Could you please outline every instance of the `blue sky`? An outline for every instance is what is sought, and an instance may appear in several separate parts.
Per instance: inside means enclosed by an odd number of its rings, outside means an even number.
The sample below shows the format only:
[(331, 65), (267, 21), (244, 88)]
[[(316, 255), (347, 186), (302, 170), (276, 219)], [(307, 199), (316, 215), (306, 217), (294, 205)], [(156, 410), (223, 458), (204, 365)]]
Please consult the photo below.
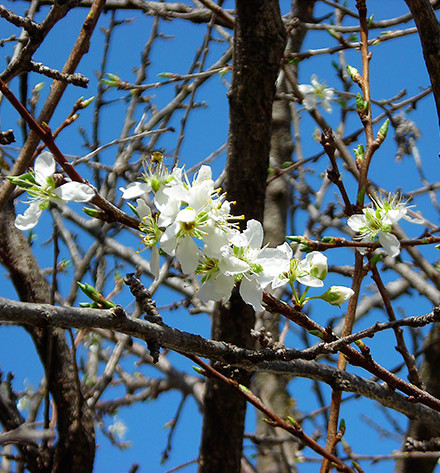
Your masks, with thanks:
[[(173, 449), (165, 465), (160, 465), (161, 453), (165, 447), (168, 430), (164, 427), (174, 416), (181, 396), (172, 391), (163, 395), (156, 401), (146, 402), (133, 408), (121, 409), (117, 415), (128, 427), (126, 438), (133, 446), (123, 451), (110, 447), (108, 440), (99, 435), (95, 472), (120, 473), (128, 471), (132, 463), (140, 463), (142, 473), (160, 473), (197, 457), (201, 419), (194, 401), (187, 399), (173, 439)], [(429, 84), (417, 36), (414, 35), (374, 47), (371, 63), (371, 88), (373, 98), (379, 100), (394, 96), (404, 88), (410, 97)], [(180, 154), (180, 163), (189, 167), (207, 156), (226, 141), (228, 128), (227, 89), (217, 76), (198, 91), (196, 99), (207, 103), (193, 114), (188, 125), (187, 137)], [(192, 51), (201, 45), (206, 26), (188, 24), (184, 21), (166, 22), (161, 21), (161, 33), (174, 37), (160, 40), (154, 49), (146, 83), (160, 80), (156, 75), (161, 72), (186, 73), (192, 60)], [(134, 81), (133, 66), (139, 63), (139, 51), (148, 36), (152, 21), (136, 12), (126, 11), (117, 18), (133, 18), (132, 22), (120, 27), (111, 45), (111, 60), (106, 70), (128, 81)], [(3, 372), (12, 371), (16, 374), (15, 385), (18, 390), (26, 382), (38, 384), (42, 369), (31, 361), (36, 357), (30, 340), (21, 328), (2, 327), (0, 331), (0, 363)], [(371, 177), (381, 186), (390, 190), (402, 189), (408, 191), (421, 186), (412, 158), (407, 156), (401, 164), (394, 161), (395, 145), (391, 135), (374, 158)], [(432, 97), (424, 98), (410, 116), (420, 127), (422, 134), (418, 144), (428, 178), (439, 175), (438, 123)], [(61, 22), (50, 35), (35, 58), (53, 67), (61, 67), (72, 44), (72, 40), (86, 14), (85, 10), (77, 9)], [(400, 446), (399, 442), (381, 439), (368, 444), (364, 438), (377, 438), (371, 427), (362, 425), (367, 437), (356, 432), (359, 407), (358, 401), (344, 403), (343, 414), (348, 426), (347, 438), (356, 453), (388, 452)], [(52, 122), (58, 124), (78, 97), (93, 95), (96, 84), (95, 72), (99, 66), (104, 34), (96, 31), (89, 53), (80, 64), (79, 71), (91, 79), (88, 91), (69, 88)], [(318, 56), (300, 64), (299, 81), (308, 84), (314, 72), (331, 87), (340, 87), (331, 63), (336, 57)], [(127, 105), (121, 92), (115, 91), (110, 95), (116, 101), (106, 109), (105, 127), (101, 128), (101, 144), (119, 136), (122, 124), (120, 120)], [(182, 310), (164, 312), (164, 320), (170, 325), (205, 336), (209, 336), (209, 320), (203, 315), (189, 316)], [(368, 1), (369, 11), (375, 14), (375, 20), (393, 17), (407, 12), (405, 2), (398, 0), (380, 1)], [(310, 397), (311, 382), (298, 379), (291, 383), (290, 390), (300, 409), (309, 410), (320, 406)], [(389, 346), (393, 341), (383, 335), (375, 338), (374, 355), (389, 367), (399, 364), (400, 358)], [(77, 155), (87, 154), (75, 132), (68, 130), (59, 137), (58, 144), (66, 154)], [(321, 146), (311, 138), (315, 127), (303, 113), (302, 123), (304, 155), (308, 156), (320, 152)], [(44, 222), (51, 223), (47, 216), (37, 231), (36, 251), (42, 261), (51, 261), (51, 248), (40, 246), (51, 234)], [(325, 33), (315, 33), (307, 38), (304, 49), (335, 45), (335, 40)], [(431, 309), (428, 303), (406, 298), (400, 302), (410, 316), (427, 312)], [(165, 104), (175, 93), (172, 85), (151, 92), (159, 106)], [(0, 119), (2, 129), (15, 128), (15, 115), (3, 104)], [(380, 423), (387, 425), (378, 407), (370, 401), (364, 401), (362, 409)], [(83, 111), (74, 127), (90, 128), (92, 108)], [(160, 143), (172, 155), (178, 135), (178, 131), (165, 137)], [(176, 353), (169, 357), (179, 368), (191, 372), (191, 363)], [(346, 56), (347, 63), (361, 69), (360, 52), (350, 51)], [(16, 297), (8, 281), (3, 276), (0, 294), (4, 297)], [(49, 91), (49, 80), (32, 75), (33, 84), (42, 80), (46, 85), (42, 92), (43, 99)], [(170, 293), (158, 291), (157, 298), (159, 306), (169, 301)], [(390, 463), (366, 468), (374, 472), (391, 471)], [(324, 114), (332, 126), (337, 127), (339, 117), (336, 110), (330, 115)], [(252, 431), (255, 418), (254, 410), (250, 408), (246, 431)], [(326, 14), (331, 8), (319, 2), (316, 11), (316, 17)], [(4, 37), (16, 31), (0, 19)], [(358, 326), (370, 325), (373, 316), (383, 321), (383, 314), (378, 311)], [(146, 376), (157, 374), (154, 368), (143, 366), (138, 369)], [(213, 166), (217, 176), (225, 160), (224, 153)], [(209, 65), (217, 58), (222, 45), (218, 45), (208, 58)], [(116, 148), (110, 148), (104, 155), (110, 163), (114, 159)], [(100, 19), (99, 26), (107, 27), (111, 15), (105, 14)], [(312, 311), (318, 317), (324, 303), (317, 302)], [(328, 163), (322, 159), (318, 163), (318, 172), (324, 172)], [(7, 6), (15, 10), (25, 7), (18, 1)], [(128, 303), (130, 299), (126, 291), (117, 302)], [(426, 197), (415, 203), (425, 211)], [(289, 339), (293, 346), (298, 340), (294, 330)], [(300, 469), (305, 472), (316, 472), (316, 465)], [(311, 434), (317, 426), (306, 422), (305, 426)], [(327, 311), (332, 316), (340, 316), (342, 312), (336, 309)], [(404, 428), (407, 424), (402, 417), (393, 414)], [(420, 229), (412, 227), (408, 231), (415, 237)], [(354, 184), (347, 175), (346, 182), (349, 188), (354, 188)], [(433, 211), (428, 217), (438, 223), (438, 217)], [(197, 468), (193, 465), (181, 471), (195, 472)], [(280, 3), (284, 10), (291, 3), (285, 0)], [(330, 390), (324, 386), (325, 396), (330, 400)], [(350, 130), (361, 126), (352, 120)], [(132, 365), (133, 360), (125, 359), (126, 366)], [(232, 1), (226, 1), (226, 8), (232, 7)], [(348, 6), (354, 8), (354, 0), (350, 0)], [(373, 31), (370, 36), (375, 36), (381, 31)], [(247, 445), (246, 453), (254, 453)], [(16, 91), (16, 82), (10, 86)]]

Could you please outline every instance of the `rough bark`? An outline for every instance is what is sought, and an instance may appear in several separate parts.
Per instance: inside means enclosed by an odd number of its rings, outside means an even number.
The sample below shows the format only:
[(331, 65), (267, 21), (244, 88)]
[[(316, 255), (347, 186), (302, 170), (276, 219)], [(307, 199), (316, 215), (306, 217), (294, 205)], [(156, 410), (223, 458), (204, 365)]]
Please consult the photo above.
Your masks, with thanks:
[(422, 47), (425, 63), (429, 74), (436, 106), (439, 123), (440, 128), (440, 26), (435, 14), (433, 7), (429, 0), (405, 0), (405, 1), (413, 16), (417, 27)]
[[(265, 237), (271, 246), (276, 246), (285, 242), (287, 213), (291, 195), (287, 179), (282, 176), (269, 184), (266, 191), (264, 221)], [(274, 101), (272, 117), (271, 158), (271, 167), (281, 168), (282, 164), (291, 160), (294, 147), (292, 139), (292, 121), (289, 102), (282, 100)], [(266, 373), (256, 373), (253, 382), (257, 393), (266, 405), (283, 418), (292, 414), (291, 400), (287, 388), (289, 377)], [(294, 451), (292, 444), (280, 444), (273, 447), (265, 448), (264, 441), (257, 457), (257, 470), (266, 473), (285, 473), (296, 470), (293, 463)], [(316, 0), (293, 0), (292, 5), (292, 16), (303, 22), (310, 22), (313, 18), (313, 8)], [(271, 334), (272, 341), (278, 341), (280, 333), (279, 326), (279, 318), (272, 314), (266, 312), (261, 315), (257, 328), (262, 327)], [(300, 52), (306, 31), (299, 22), (292, 30), (290, 34), (287, 48), (288, 52)], [(263, 421), (257, 411), (257, 434), (260, 438), (283, 436), (284, 434)], [(287, 92), (286, 83), (280, 82), (278, 92)]]
[[(440, 398), (440, 375), (439, 371), (440, 361), (440, 325), (437, 323), (433, 325), (430, 335), (425, 339), (425, 347), (424, 358), (420, 372), (422, 380), (427, 391), (438, 398)], [(438, 462), (436, 458), (408, 458), (400, 460), (396, 464), (396, 473), (433, 473)], [(412, 440), (423, 441), (427, 441), (433, 438), (440, 436), (440, 426), (436, 428), (429, 424), (418, 421), (411, 420), (408, 427), (407, 441), (410, 445)]]
[[(413, 16), (421, 42), (426, 67), (429, 74), (434, 96), (440, 127), (440, 26), (433, 8), (429, 0), (405, 0)], [(426, 387), (427, 391), (440, 398), (440, 353), (438, 345), (438, 340), (440, 336), (440, 329), (437, 323), (433, 328), (428, 338), (421, 372), (422, 380)], [(429, 473), (433, 472), (437, 463), (436, 459), (408, 458), (396, 462), (396, 473), (408, 473), (416, 471), (420, 473)], [(408, 438), (423, 441), (440, 435), (440, 429), (436, 430), (420, 422), (411, 421), (408, 430)]]
[[(277, 0), (237, 0), (235, 21), (233, 71), (231, 90), (229, 95), (230, 113), (226, 191), (230, 200), (236, 202), (235, 213), (245, 215), (247, 219), (263, 220), (264, 202), (270, 146), (272, 104), (280, 61), (285, 45), (285, 32)], [(241, 396), (210, 378), (207, 383), (204, 405), (204, 417), (199, 462), (199, 473), (230, 473), (239, 472), (242, 453), (242, 444), (246, 406)], [(214, 315), (212, 334), (213, 338), (230, 342), (243, 347), (252, 347), (253, 343), (249, 333), (255, 322), (255, 315), (251, 307), (243, 303), (239, 295), (235, 292), (226, 306), (219, 305)], [(249, 376), (246, 372), (234, 371), (233, 376), (242, 384), (249, 385)]]
[[(33, 473), (63, 473), (92, 472), (95, 452), (94, 422), (80, 391), (75, 367), (71, 352), (64, 335), (64, 331), (60, 329), (52, 330), (27, 326), (27, 330), (31, 335), (40, 358), (44, 366), (49, 390), (52, 396), (56, 409), (58, 440), (54, 447), (49, 447), (38, 453), (39, 457), (24, 457), (31, 464)], [(27, 302), (48, 303), (50, 292), (49, 285), (41, 274), (37, 262), (23, 233), (14, 227), (14, 212), (8, 205), (0, 214), (0, 261), (7, 268), (20, 299)], [(50, 358), (48, 352), (49, 346), (52, 348)]]

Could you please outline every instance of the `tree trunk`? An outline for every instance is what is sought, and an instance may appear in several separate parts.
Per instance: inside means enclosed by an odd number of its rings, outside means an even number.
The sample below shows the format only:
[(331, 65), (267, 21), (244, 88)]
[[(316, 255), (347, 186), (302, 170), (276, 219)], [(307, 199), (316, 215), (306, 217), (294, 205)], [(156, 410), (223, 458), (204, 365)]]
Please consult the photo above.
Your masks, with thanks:
[[(433, 326), (429, 335), (425, 341), (425, 345), (424, 358), (420, 372), (423, 384), (428, 392), (438, 398), (440, 398), (440, 374), (439, 370), (440, 364), (440, 324), (436, 323)], [(429, 458), (407, 458), (399, 460), (396, 464), (395, 473), (433, 473), (438, 462), (436, 458), (433, 457)], [(407, 443), (413, 440), (422, 441), (427, 441), (433, 438), (440, 436), (440, 425), (436, 429), (429, 425), (414, 420), (409, 423), (407, 438)]]
[[(234, 37), (233, 75), (229, 96), (230, 114), (226, 191), (229, 200), (236, 201), (235, 215), (243, 214), (248, 219), (263, 220), (264, 202), (270, 146), (272, 106), (280, 61), (285, 45), (285, 32), (277, 0), (237, 0)], [(240, 467), (246, 405), (241, 395), (212, 379), (208, 379), (204, 405), (204, 417), (199, 462), (199, 473), (239, 473)], [(244, 347), (252, 347), (253, 343), (250, 334), (255, 322), (254, 310), (243, 302), (236, 289), (227, 305), (218, 305), (214, 315), (212, 337)], [(238, 369), (228, 376), (233, 376), (239, 383), (248, 385), (250, 380), (249, 374)]]
[(434, 10), (429, 0), (405, 0), (413, 16), (421, 42), (425, 63), (429, 74), (438, 115), (439, 125), (440, 127), (440, 26), (435, 14)]
[[(93, 469), (95, 450), (95, 436), (93, 419), (79, 388), (79, 382), (70, 349), (65, 339), (63, 330), (59, 329), (54, 330), (31, 327), (26, 327), (32, 338), (45, 369), (48, 388), (53, 398), (56, 410), (58, 441), (54, 447), (48, 447), (32, 458), (25, 455), (25, 461), (32, 465), (32, 473), (91, 473)], [(49, 303), (50, 288), (46, 280), (41, 274), (36, 260), (23, 233), (14, 226), (15, 215), (10, 206), (6, 206), (0, 214), (0, 261), (8, 269), (13, 283), (21, 300), (26, 302)], [(51, 346), (50, 357), (48, 352)]]
[[(288, 181), (284, 175), (270, 182), (267, 188), (266, 195), (264, 220), (265, 240), (274, 247), (285, 242), (288, 207), (292, 201)], [(292, 139), (292, 120), (289, 101), (284, 100), (278, 100), (274, 102), (272, 118), (271, 157), (270, 167), (280, 168), (284, 162), (291, 162), (294, 146)], [(255, 391), (267, 406), (282, 417), (292, 414), (291, 400), (287, 389), (288, 377), (266, 373), (257, 373), (254, 378)], [(263, 439), (258, 456), (257, 470), (266, 473), (286, 473), (296, 471), (293, 465), (295, 450), (291, 443), (278, 444), (272, 447), (266, 446)], [(296, 17), (302, 22), (310, 22), (313, 18), (313, 11), (315, 0), (293, 0), (292, 5), (292, 17)], [(279, 324), (279, 318), (272, 314), (264, 312), (261, 316), (257, 328), (264, 327), (265, 331), (270, 333), (273, 341), (278, 341), (280, 333)], [(291, 30), (287, 47), (287, 52), (300, 52), (306, 31), (300, 24)], [(259, 438), (272, 437), (285, 437), (285, 433), (271, 426), (262, 420), (261, 416), (257, 411), (257, 434)], [(289, 92), (284, 80), (278, 84), (278, 92)], [(287, 66), (294, 68), (296, 73), (296, 66)]]
[[(430, 78), (437, 110), (438, 119), (440, 125), (440, 26), (431, 3), (427, 0), (405, 0), (414, 18), (422, 46), (424, 59)], [(439, 325), (435, 323), (427, 340), (421, 374), (422, 380), (428, 392), (435, 396), (440, 398), (440, 354), (439, 345), (440, 329)], [(436, 459), (407, 458), (397, 461), (395, 473), (432, 473), (437, 463)], [(435, 430), (417, 421), (410, 421), (408, 431), (408, 438), (423, 441), (440, 436), (440, 428)]]

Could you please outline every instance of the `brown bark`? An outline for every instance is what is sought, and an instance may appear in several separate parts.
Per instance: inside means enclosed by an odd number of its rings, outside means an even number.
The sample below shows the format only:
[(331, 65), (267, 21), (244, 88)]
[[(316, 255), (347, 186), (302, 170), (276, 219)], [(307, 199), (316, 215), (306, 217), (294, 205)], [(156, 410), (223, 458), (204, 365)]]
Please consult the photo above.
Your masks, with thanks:
[[(226, 191), (230, 200), (236, 202), (235, 213), (245, 215), (247, 219), (263, 220), (264, 202), (270, 146), (272, 104), (275, 90), (275, 84), (285, 43), (285, 33), (277, 0), (237, 0), (234, 37), (233, 77), (229, 96), (230, 108), (230, 119)], [(208, 379), (204, 405), (204, 417), (199, 462), (199, 473), (230, 473), (239, 472), (242, 453), (242, 444), (246, 406), (242, 397), (228, 387)], [(239, 294), (235, 292), (226, 306), (219, 305), (214, 315), (212, 334), (213, 338), (230, 342), (243, 347), (253, 347), (250, 332), (255, 322), (254, 310), (242, 301)], [(249, 385), (249, 375), (241, 370), (231, 374), (240, 383)]]
[[(421, 368), (420, 375), (427, 391), (438, 398), (440, 398), (440, 375), (439, 371), (440, 361), (440, 324), (434, 324), (430, 333), (425, 342), (425, 346), (424, 359)], [(396, 463), (396, 473), (433, 473), (438, 462), (436, 458), (406, 458), (401, 460)], [(407, 438), (410, 443), (412, 439), (419, 441), (426, 441), (440, 436), (440, 426), (436, 428), (429, 424), (414, 420), (409, 423)]]
[[(272, 246), (277, 246), (285, 241), (288, 208), (292, 198), (287, 179), (282, 176), (270, 182), (267, 188), (266, 195), (264, 220), (265, 240)], [(271, 158), (271, 167), (281, 168), (283, 163), (291, 161), (294, 148), (292, 140), (292, 120), (289, 102), (282, 100), (274, 101), (272, 117)], [(267, 406), (284, 418), (292, 413), (291, 399), (287, 390), (288, 377), (267, 373), (257, 373), (254, 378), (253, 384), (258, 395)], [(294, 463), (295, 447), (290, 443), (279, 444), (272, 447), (265, 447), (264, 442), (259, 450), (257, 466), (258, 471), (269, 473), (285, 473), (297, 470), (292, 466)], [(310, 22), (313, 18), (313, 11), (315, 0), (293, 0), (292, 5), (292, 16), (298, 18), (302, 22)], [(264, 327), (266, 331), (271, 333), (272, 340), (278, 341), (280, 332), (279, 327), (279, 317), (266, 312), (261, 315), (260, 325)], [(288, 52), (300, 52), (306, 32), (304, 27), (299, 23), (291, 31), (287, 48)], [(283, 432), (274, 428), (261, 419), (261, 415), (257, 411), (257, 435), (263, 437), (271, 437), (284, 436)], [(287, 88), (285, 83), (280, 83), (278, 92), (288, 92)]]
[[(78, 388), (79, 384), (71, 352), (64, 335), (64, 331), (60, 329), (50, 330), (27, 326), (27, 330), (31, 335), (41, 360), (45, 368), (48, 387), (53, 399), (56, 409), (58, 440), (55, 446), (40, 452), (38, 458), (27, 456), (26, 461), (31, 464), (33, 473), (85, 473), (93, 471), (95, 448), (94, 422), (81, 393)], [(14, 227), (14, 213), (8, 205), (0, 214), (0, 261), (7, 268), (21, 301), (48, 303), (50, 292), (49, 285), (41, 274), (36, 260), (23, 233)], [(52, 347), (51, 356), (48, 356), (48, 347)]]
[(425, 63), (429, 74), (436, 106), (439, 123), (440, 128), (440, 26), (435, 14), (433, 7), (429, 0), (405, 0), (405, 1), (413, 16), (417, 27), (422, 47)]
[[(438, 118), (440, 125), (440, 26), (431, 3), (427, 0), (405, 0), (414, 18), (422, 46), (423, 54), (427, 70), (429, 74), (436, 106)], [(438, 343), (440, 335), (440, 329), (437, 323), (432, 330), (426, 344), (426, 349), (422, 366), (421, 377), (427, 391), (435, 396), (440, 398), (440, 353)], [(396, 473), (408, 473), (417, 471), (419, 473), (429, 473), (433, 472), (437, 463), (436, 459), (428, 458), (405, 458), (396, 463)], [(440, 429), (436, 430), (418, 421), (411, 421), (408, 430), (408, 437), (420, 441), (428, 440), (440, 436)]]

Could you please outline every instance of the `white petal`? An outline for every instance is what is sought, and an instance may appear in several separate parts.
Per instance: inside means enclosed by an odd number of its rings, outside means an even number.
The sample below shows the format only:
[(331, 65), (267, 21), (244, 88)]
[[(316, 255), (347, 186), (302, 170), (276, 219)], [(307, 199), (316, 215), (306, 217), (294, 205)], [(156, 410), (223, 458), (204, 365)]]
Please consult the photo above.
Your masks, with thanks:
[(263, 311), (264, 309), (261, 303), (263, 295), (263, 290), (261, 286), (253, 279), (242, 278), (244, 279), (241, 282), (239, 291), (242, 298), (245, 302), (253, 307), (255, 311)]
[(300, 269), (305, 271), (313, 277), (324, 280), (327, 275), (328, 270), (327, 265), (327, 258), (323, 253), (316, 251), (307, 254), (305, 260), (301, 261), (299, 265)]
[(198, 265), (198, 248), (194, 241), (192, 237), (186, 236), (183, 238), (178, 240), (176, 250), (176, 257), (181, 265), (182, 267), (182, 272), (185, 274), (192, 274), (196, 269)]
[(214, 301), (218, 301), (224, 298), (229, 298), (233, 287), (234, 287), (235, 282), (233, 277), (229, 277), (219, 273), (219, 274), (209, 279), (202, 285), (197, 294), (200, 299), (204, 302), (206, 302), (210, 300)]
[(330, 103), (330, 100), (326, 98), (321, 98), (321, 104), (324, 109), (327, 113), (331, 113), (332, 111), (332, 107)]
[(176, 221), (178, 222), (189, 223), (194, 222), (197, 216), (197, 213), (191, 208), (187, 207), (179, 212), (176, 217)]
[(424, 224), (425, 220), (421, 216), (417, 217), (414, 218), (407, 215), (403, 217), (406, 220), (412, 223), (419, 224)]
[(91, 200), (95, 195), (95, 193), (91, 187), (86, 184), (72, 181), (73, 182), (68, 182), (55, 189), (54, 193), (62, 199), (66, 201), (82, 202), (86, 202)]
[(322, 287), (325, 283), (320, 279), (316, 277), (307, 274), (299, 277), (298, 276), (297, 281), (304, 285), (311, 287)]
[(211, 227), (211, 226), (207, 228), (207, 233), (203, 240), (204, 244), (203, 249), (204, 254), (209, 257), (214, 258), (219, 258), (220, 250), (223, 246), (228, 245), (229, 239), (229, 234), (222, 230), (217, 227)]
[(24, 214), (18, 215), (15, 220), (15, 226), (22, 231), (31, 229), (37, 224), (40, 217), (42, 213), (40, 206), (41, 201), (38, 200), (31, 203), (27, 209), (25, 210)]
[(141, 199), (137, 199), (136, 202), (137, 203), (136, 212), (140, 219), (144, 219), (146, 217), (150, 216), (152, 213), (150, 208), (145, 201), (146, 200)]
[(212, 178), (212, 171), (210, 166), (206, 165), (202, 165), (199, 170), (197, 174), (196, 182), (200, 183), (201, 182), (205, 180), (211, 180)]
[(245, 272), (249, 271), (250, 267), (248, 263), (232, 255), (222, 255), (222, 259), (219, 260), (219, 269), (222, 273), (227, 275), (227, 276), (246, 273)]
[(247, 222), (247, 228), (243, 233), (247, 239), (249, 246), (253, 248), (261, 248), (263, 241), (264, 236), (262, 224), (258, 221), (253, 219)]
[(210, 203), (211, 199), (214, 189), (214, 182), (211, 180), (205, 180), (198, 185), (191, 188), (187, 196), (184, 200), (188, 203), (188, 205), (197, 210), (201, 209)]
[(298, 87), (300, 91), (304, 96), (307, 95), (313, 94), (314, 96), (315, 91), (314, 87), (308, 84), (302, 84), (298, 86)]
[(364, 215), (356, 214), (351, 216), (350, 216), (347, 221), (348, 226), (354, 231), (356, 232), (360, 231), (361, 228), (366, 226), (366, 219)]
[(397, 256), (400, 252), (400, 243), (396, 236), (392, 234), (387, 232), (379, 231), (379, 241), (389, 256), (393, 257)]
[(37, 157), (34, 164), (34, 168), (36, 175), (36, 179), (39, 184), (46, 184), (46, 178), (55, 173), (56, 163), (53, 156), (50, 152), (44, 151)]
[(177, 244), (176, 234), (178, 230), (178, 223), (174, 223), (168, 227), (162, 235), (159, 242), (161, 249), (170, 256), (174, 256), (175, 249)]
[(283, 273), (288, 271), (290, 267), (290, 258), (282, 251), (278, 248), (265, 248), (260, 251), (255, 263), (260, 264), (263, 268), (264, 274), (268, 276), (272, 279), (276, 276)]
[(277, 277), (273, 280), (271, 285), (273, 289), (275, 289), (283, 286), (289, 282), (289, 279), (281, 276), (282, 277)]
[(134, 199), (141, 196), (146, 193), (149, 193), (151, 190), (151, 186), (149, 183), (133, 182), (135, 183), (131, 183), (125, 188), (121, 187), (119, 190), (123, 193), (122, 198), (127, 199)]

